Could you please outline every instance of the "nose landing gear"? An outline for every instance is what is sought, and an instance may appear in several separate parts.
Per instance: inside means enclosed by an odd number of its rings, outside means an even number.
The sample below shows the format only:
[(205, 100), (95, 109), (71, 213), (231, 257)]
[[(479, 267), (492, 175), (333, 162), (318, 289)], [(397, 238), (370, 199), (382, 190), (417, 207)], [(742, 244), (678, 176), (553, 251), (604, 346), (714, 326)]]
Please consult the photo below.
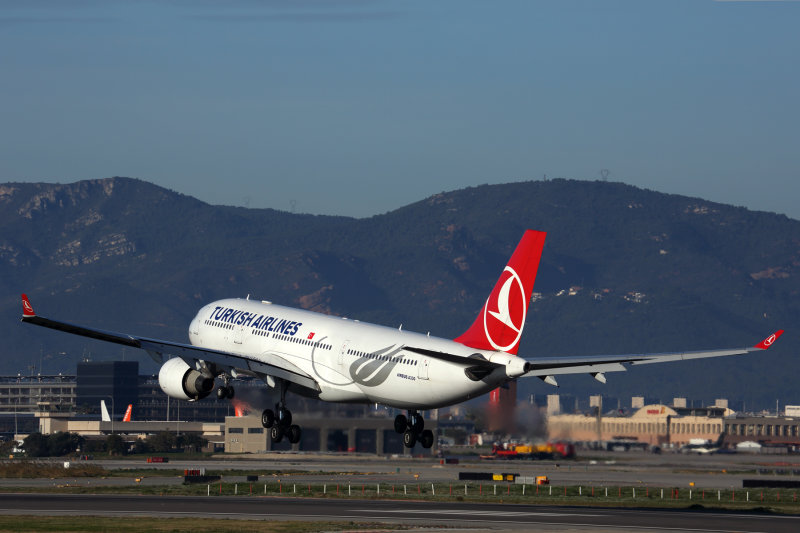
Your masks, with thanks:
[(434, 439), (433, 432), (429, 429), (424, 429), (424, 421), (421, 415), (415, 410), (410, 410), (407, 417), (401, 414), (397, 415), (394, 422), (395, 432), (403, 434), (403, 444), (408, 448), (413, 448), (418, 441), (424, 448), (428, 449), (432, 447)]

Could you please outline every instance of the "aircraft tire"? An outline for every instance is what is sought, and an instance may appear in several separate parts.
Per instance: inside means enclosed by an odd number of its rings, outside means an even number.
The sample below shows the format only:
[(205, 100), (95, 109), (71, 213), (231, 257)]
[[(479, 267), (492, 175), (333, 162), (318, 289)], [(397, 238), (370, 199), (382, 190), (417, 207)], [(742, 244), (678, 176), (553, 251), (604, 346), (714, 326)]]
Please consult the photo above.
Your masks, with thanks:
[(424, 421), (423, 417), (418, 414), (411, 414), (410, 425), (411, 430), (413, 430), (415, 434), (420, 435), (424, 428)]
[(272, 428), (275, 422), (275, 416), (274, 412), (270, 409), (266, 409), (262, 411), (261, 420), (262, 426), (265, 428)]
[(299, 442), (301, 438), (302, 434), (301, 428), (297, 425), (290, 425), (288, 429), (287, 434), (288, 439), (291, 444), (295, 444)]
[(429, 449), (433, 446), (434, 437), (433, 433), (430, 429), (426, 429), (420, 434), (419, 441), (423, 448)]
[(280, 408), (277, 413), (277, 417), (278, 425), (284, 428), (287, 428), (292, 425), (292, 415), (290, 411), (285, 408)]
[(273, 425), (270, 431), (270, 435), (272, 442), (276, 443), (280, 443), (282, 441), (284, 434), (284, 429), (279, 425)]
[(408, 421), (405, 415), (400, 414), (395, 417), (394, 424), (394, 428), (397, 434), (401, 434), (405, 432), (408, 427)]
[(411, 430), (409, 430), (403, 433), (403, 443), (405, 447), (409, 448), (413, 448), (416, 443), (417, 439), (416, 434)]
[(226, 388), (227, 387), (221, 386), (217, 388), (216, 395), (218, 400), (222, 400), (226, 398), (227, 395)]
[(233, 387), (231, 386), (227, 386), (226, 389), (226, 397), (229, 399), (233, 399), (235, 395), (235, 391)]

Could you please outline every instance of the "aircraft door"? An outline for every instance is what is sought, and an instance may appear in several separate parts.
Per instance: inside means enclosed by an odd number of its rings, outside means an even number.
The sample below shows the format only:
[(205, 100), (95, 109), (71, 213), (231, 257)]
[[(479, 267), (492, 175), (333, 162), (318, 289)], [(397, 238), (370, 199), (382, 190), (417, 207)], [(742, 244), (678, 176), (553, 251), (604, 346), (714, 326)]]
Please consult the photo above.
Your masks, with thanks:
[(419, 360), (418, 369), (418, 379), (425, 380), (429, 380), (429, 359), (424, 357)]
[(238, 344), (242, 344), (244, 336), (244, 330), (245, 330), (244, 326), (234, 326), (234, 332), (233, 337), (234, 343)]
[(338, 365), (341, 366), (344, 364), (344, 357), (347, 351), (350, 341), (351, 340), (345, 340), (342, 345), (341, 349), (338, 354), (337, 361)]

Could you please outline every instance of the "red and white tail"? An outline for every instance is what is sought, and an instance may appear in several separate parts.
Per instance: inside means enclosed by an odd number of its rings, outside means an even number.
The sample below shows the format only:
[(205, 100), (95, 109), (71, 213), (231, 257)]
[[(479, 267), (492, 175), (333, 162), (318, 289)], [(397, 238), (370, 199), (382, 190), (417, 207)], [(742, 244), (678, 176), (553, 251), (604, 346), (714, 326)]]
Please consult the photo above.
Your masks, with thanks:
[(35, 313), (26, 294), (21, 295), (22, 300), (23, 312), (23, 317), (31, 317), (35, 316)]
[(129, 404), (125, 413), (122, 421), (125, 422), (129, 422), (131, 421), (132, 411), (132, 404)]
[(546, 233), (527, 229), (481, 311), (472, 326), (454, 341), (475, 349), (496, 350), (513, 354), (517, 353), (544, 244)]

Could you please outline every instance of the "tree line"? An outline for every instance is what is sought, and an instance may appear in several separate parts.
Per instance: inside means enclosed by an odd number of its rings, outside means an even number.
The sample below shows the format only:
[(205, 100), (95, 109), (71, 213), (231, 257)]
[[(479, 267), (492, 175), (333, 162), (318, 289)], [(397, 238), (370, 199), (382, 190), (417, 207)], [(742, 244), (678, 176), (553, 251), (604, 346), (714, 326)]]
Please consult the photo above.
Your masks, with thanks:
[[(151, 435), (144, 439), (138, 439), (132, 442), (127, 442), (120, 434), (111, 434), (102, 439), (89, 439), (76, 433), (61, 432), (48, 435), (37, 433), (32, 433), (23, 440), (23, 449), (27, 457), (57, 457), (86, 454), (105, 453), (112, 455), (143, 454), (152, 453), (166, 453), (184, 451), (196, 451), (207, 445), (207, 440), (196, 434), (183, 434), (179, 435), (169, 432), (161, 432)], [(13, 446), (13, 441), (9, 441), (6, 446)]]

